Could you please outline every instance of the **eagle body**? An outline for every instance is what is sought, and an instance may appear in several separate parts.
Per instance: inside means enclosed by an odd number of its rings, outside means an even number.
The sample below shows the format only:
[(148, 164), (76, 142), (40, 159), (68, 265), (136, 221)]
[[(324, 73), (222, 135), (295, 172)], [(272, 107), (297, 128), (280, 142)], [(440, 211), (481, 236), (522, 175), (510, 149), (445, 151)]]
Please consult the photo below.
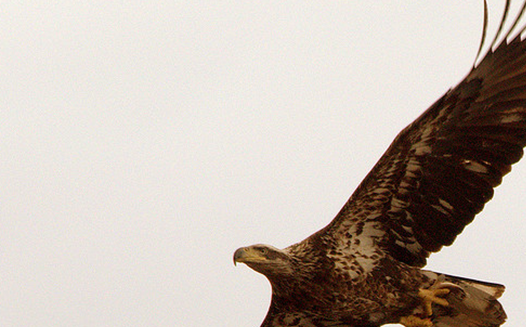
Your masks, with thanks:
[[(506, 5), (499, 29), (488, 51), (459, 84), (447, 92), (411, 124), (402, 130), (332, 221), (324, 228), (302, 241), (284, 249), (258, 244), (238, 249), (234, 254), (234, 263), (241, 262), (267, 277), (272, 287), (272, 298), (269, 310), (261, 327), (370, 327), (399, 322), (407, 327), (496, 327), (504, 323), (506, 315), (498, 300), (505, 286), (423, 270), (429, 255), (452, 243), (492, 197), (494, 189), (511, 170), (511, 166), (521, 159), (526, 142), (526, 42), (520, 37), (526, 26), (511, 36), (526, 8), (526, 1), (500, 42), (496, 42), (509, 15), (510, 1), (506, 1)], [(486, 38), (487, 8), (485, 3), (484, 31), (478, 56)]]
[(284, 250), (296, 260), (290, 263), (291, 269), (286, 272), (272, 276), (267, 275), (271, 283), (273, 291), (273, 298), (269, 314), (262, 326), (333, 326), (336, 321), (343, 326), (371, 326), (398, 322), (398, 317), (412, 314), (412, 308), (419, 304), (418, 292), (420, 287), (432, 285), (430, 279), (418, 269), (407, 265), (388, 256), (376, 256), (375, 266), (382, 269), (375, 269), (366, 275), (360, 275), (360, 279), (352, 278), (352, 269), (357, 269), (357, 273), (362, 270), (358, 257), (348, 260), (355, 268), (345, 267), (341, 269), (336, 269), (337, 263), (331, 259), (327, 253), (301, 253), (302, 246), (293, 246)]

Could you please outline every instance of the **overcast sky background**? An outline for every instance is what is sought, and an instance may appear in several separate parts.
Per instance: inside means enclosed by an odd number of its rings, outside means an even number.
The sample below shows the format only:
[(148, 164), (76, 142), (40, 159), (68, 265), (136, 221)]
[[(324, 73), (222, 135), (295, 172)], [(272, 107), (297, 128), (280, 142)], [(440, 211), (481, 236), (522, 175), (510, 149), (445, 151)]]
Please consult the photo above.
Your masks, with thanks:
[[(301, 240), (328, 224), (399, 131), (466, 75), (474, 59), (482, 29), (482, 1), (330, 1), (296, 0), (263, 1), (168, 1), (4, 1), (0, 6), (0, 179), (0, 326), (260, 326), (270, 302), (270, 287), (265, 278), (242, 265), (234, 268), (231, 257), (236, 248), (253, 243), (269, 243), (281, 248)], [(498, 189), (493, 200), (452, 246), (431, 257), (428, 269), (505, 284), (508, 288), (502, 299), (509, 316), (508, 326), (523, 326), (526, 300), (526, 226), (524, 222), (526, 162), (520, 162)], [(505, 1), (490, 1), (493, 32)]]

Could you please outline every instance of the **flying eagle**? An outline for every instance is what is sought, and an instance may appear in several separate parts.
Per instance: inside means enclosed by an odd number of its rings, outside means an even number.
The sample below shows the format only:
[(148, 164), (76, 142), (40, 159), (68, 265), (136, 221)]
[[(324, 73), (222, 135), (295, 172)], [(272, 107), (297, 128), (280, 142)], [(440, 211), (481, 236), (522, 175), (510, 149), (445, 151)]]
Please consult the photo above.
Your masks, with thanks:
[[(526, 7), (524, 3), (518, 16), (498, 43), (511, 4), (508, 0), (496, 36), (486, 52), (461, 83), (447, 92), (418, 118), (400, 133), (333, 220), (324, 228), (302, 241), (283, 249), (261, 244), (241, 248), (234, 252), (234, 262), (241, 262), (267, 277), (272, 287), (272, 297), (269, 310), (261, 327), (369, 327), (392, 323), (400, 323), (408, 327), (479, 327), (500, 326), (507, 317), (498, 299), (505, 286), (422, 270), (428, 256), (453, 243), (456, 237), (493, 196), (493, 190), (521, 157), (526, 143), (526, 42), (520, 37), (526, 26), (512, 36)], [(485, 13), (482, 39), (476, 59), (480, 58), (486, 37), (488, 9), (484, 2)]]

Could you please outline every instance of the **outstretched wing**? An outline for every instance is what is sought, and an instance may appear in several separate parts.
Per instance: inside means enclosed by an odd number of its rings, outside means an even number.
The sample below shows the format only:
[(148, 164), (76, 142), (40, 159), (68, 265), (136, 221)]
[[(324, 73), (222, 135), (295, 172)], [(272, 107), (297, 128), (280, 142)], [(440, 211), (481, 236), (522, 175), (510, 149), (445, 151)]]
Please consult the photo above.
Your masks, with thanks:
[(500, 184), (503, 176), (511, 170), (511, 165), (521, 159), (526, 141), (526, 41), (521, 41), (520, 33), (510, 43), (504, 39), (495, 51), (490, 50), (481, 61), (458, 86), (448, 92), (411, 124), (401, 132), (332, 222), (317, 234), (327, 240), (350, 246), (361, 239), (362, 246), (381, 248), (397, 259), (411, 265), (423, 266), (430, 253), (440, 250), (442, 246), (452, 244), (456, 237), (492, 197), (494, 188)]

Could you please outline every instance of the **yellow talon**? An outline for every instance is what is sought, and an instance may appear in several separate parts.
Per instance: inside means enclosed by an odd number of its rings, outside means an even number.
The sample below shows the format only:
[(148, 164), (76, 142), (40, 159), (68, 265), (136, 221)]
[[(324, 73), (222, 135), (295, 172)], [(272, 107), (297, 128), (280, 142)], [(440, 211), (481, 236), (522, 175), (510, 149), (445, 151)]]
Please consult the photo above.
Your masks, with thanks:
[(430, 317), (433, 313), (432, 310), (432, 304), (434, 303), (442, 306), (446, 306), (450, 305), (448, 301), (440, 297), (449, 294), (450, 290), (446, 288), (439, 289), (420, 289), (418, 295), (418, 296), (422, 298), (425, 314)]
[[(437, 289), (420, 289), (418, 295), (422, 300), (423, 308), (425, 316), (428, 317), (432, 316), (433, 313), (432, 308), (432, 304), (437, 304), (443, 306), (448, 306), (449, 302), (441, 297), (450, 293), (450, 290), (446, 288), (439, 288)], [(410, 315), (401, 318), (399, 323), (407, 327), (432, 327), (433, 324), (430, 318), (422, 318), (418, 316), (414, 315)]]
[(423, 319), (413, 315), (409, 316), (403, 317), (400, 320), (400, 324), (401, 324), (407, 327), (432, 327), (433, 325), (432, 321), (429, 318)]

